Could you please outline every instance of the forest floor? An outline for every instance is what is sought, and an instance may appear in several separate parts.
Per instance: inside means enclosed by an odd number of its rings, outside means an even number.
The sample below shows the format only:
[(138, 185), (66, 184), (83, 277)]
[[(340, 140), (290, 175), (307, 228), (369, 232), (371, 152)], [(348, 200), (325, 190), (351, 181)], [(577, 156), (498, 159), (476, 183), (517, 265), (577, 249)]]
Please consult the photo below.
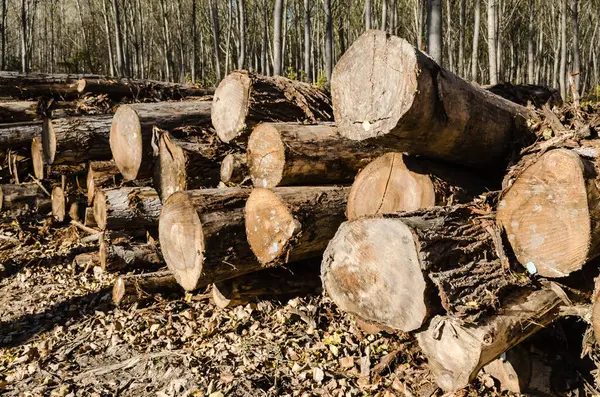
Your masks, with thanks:
[[(410, 335), (364, 334), (351, 317), (338, 311), (329, 299), (323, 296), (299, 297), (283, 302), (269, 300), (230, 309), (219, 309), (210, 302), (207, 294), (183, 295), (175, 299), (156, 298), (149, 303), (117, 308), (111, 303), (111, 290), (115, 275), (103, 273), (98, 269), (82, 268), (72, 262), (75, 254), (98, 249), (96, 244), (81, 245), (79, 232), (72, 227), (53, 227), (42, 218), (26, 220), (4, 219), (0, 225), (0, 234), (18, 239), (21, 244), (0, 239), (0, 394), (34, 396), (258, 396), (441, 396), (414, 339)], [(577, 365), (570, 365), (561, 349), (568, 351), (567, 338), (555, 338), (561, 333), (559, 324), (547, 330), (548, 338), (539, 343), (552, 347), (552, 352), (562, 371), (555, 381), (561, 395), (583, 395), (589, 374), (580, 373)], [(501, 395), (490, 375), (480, 375), (472, 387), (455, 394), (456, 396)], [(572, 356), (579, 356), (580, 340)]]

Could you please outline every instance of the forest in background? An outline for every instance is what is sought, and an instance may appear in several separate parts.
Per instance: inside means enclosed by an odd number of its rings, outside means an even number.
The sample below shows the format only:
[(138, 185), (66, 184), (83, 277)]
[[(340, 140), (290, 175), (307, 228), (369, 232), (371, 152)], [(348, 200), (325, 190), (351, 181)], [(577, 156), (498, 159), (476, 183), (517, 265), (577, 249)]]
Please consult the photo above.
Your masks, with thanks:
[(232, 69), (247, 69), (268, 75), (281, 75), (322, 85), (326, 83), (333, 66), (353, 41), (368, 28), (382, 29), (406, 39), (419, 48), (427, 51), (447, 69), (465, 78), (483, 84), (500, 82), (529, 83), (560, 87), (564, 98), (568, 91), (568, 73), (581, 72), (575, 79), (580, 92), (596, 98), (600, 95), (598, 57), (600, 50), (600, 0), (52, 0), (1, 0), (0, 29), (0, 69), (54, 73), (85, 73), (180, 82), (194, 82), (208, 86), (216, 85)]

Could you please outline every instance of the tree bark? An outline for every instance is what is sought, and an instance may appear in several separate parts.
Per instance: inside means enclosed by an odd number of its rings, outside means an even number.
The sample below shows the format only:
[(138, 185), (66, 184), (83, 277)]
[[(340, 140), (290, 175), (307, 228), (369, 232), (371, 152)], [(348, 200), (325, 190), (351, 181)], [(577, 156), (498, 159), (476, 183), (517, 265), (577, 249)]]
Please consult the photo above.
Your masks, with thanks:
[(117, 306), (131, 304), (145, 300), (154, 298), (158, 294), (182, 296), (183, 291), (171, 273), (167, 271), (160, 271), (160, 272), (121, 276), (117, 278), (113, 287), (112, 296), (113, 303)]
[(290, 80), (283, 77), (269, 77), (257, 75), (246, 71), (235, 71), (226, 77), (220, 84), (215, 93), (212, 110), (212, 122), (220, 139), (225, 142), (229, 142), (237, 138), (245, 143), (252, 128), (260, 122), (275, 121), (289, 121), (308, 122), (331, 121), (333, 117), (329, 92), (306, 83)]
[[(564, 277), (580, 269), (589, 261), (600, 255), (600, 227), (598, 210), (600, 201), (600, 191), (597, 187), (598, 162), (573, 150), (563, 149), (555, 149), (531, 160), (525, 159), (519, 166), (525, 169), (516, 178), (499, 203), (498, 221), (506, 230), (507, 236), (519, 262), (531, 272), (546, 277)], [(591, 146), (583, 149), (589, 153), (597, 153), (599, 149), (598, 141), (591, 141)]]
[(273, 30), (273, 76), (280, 76), (282, 73), (282, 23), (284, 11), (283, 8), (283, 0), (275, 0), (274, 7), (273, 19), (274, 23)]
[(371, 4), (371, 0), (365, 0), (365, 30), (369, 31), (372, 27), (372, 12), (371, 14), (372, 9)]
[(18, 215), (33, 211), (40, 213), (48, 213), (51, 209), (51, 200), (37, 184), (4, 184), (0, 186), (0, 212), (5, 213), (10, 212), (11, 215)]
[(225, 308), (243, 305), (259, 299), (274, 297), (279, 299), (301, 295), (318, 294), (322, 291), (319, 275), (319, 264), (317, 260), (311, 263), (302, 262), (293, 265), (288, 268), (267, 269), (217, 283), (212, 285), (212, 300), (219, 308)]
[(174, 138), (166, 131), (160, 131), (158, 138), (159, 155), (154, 175), (154, 185), (163, 200), (178, 191), (217, 187), (220, 177), (220, 163), (225, 154), (226, 149), (218, 140), (215, 134), (206, 133), (202, 136), (194, 136), (183, 139)]
[(74, 117), (55, 119), (45, 118), (42, 133), (42, 142), (45, 164), (77, 164), (91, 160), (110, 160), (112, 156), (109, 143), (109, 138), (112, 118), (111, 114), (94, 116)]
[(498, 38), (496, 22), (497, 4), (497, 0), (488, 0), (487, 12), (488, 45), (488, 54), (489, 66), (490, 84), (494, 85), (498, 83), (498, 60), (497, 58)]
[(238, 56), (238, 69), (244, 69), (246, 62), (246, 28), (247, 30), (245, 15), (245, 0), (237, 0), (239, 16), (238, 26), (239, 38), (239, 44), (240, 50)]
[(125, 98), (133, 98), (139, 101), (146, 99), (162, 100), (177, 99), (183, 99), (187, 97), (200, 97), (214, 95), (214, 89), (210, 88), (202, 88), (194, 85), (163, 82), (151, 80), (120, 79), (116, 80), (103, 78), (85, 78), (77, 81), (77, 91), (82, 94), (102, 95), (106, 95), (111, 98), (118, 100)]
[[(571, 0), (571, 23), (573, 44), (573, 59), (572, 72), (578, 73), (582, 73), (581, 66), (581, 58), (579, 44), (579, 14), (578, 10), (579, 6), (579, 0)], [(575, 82), (575, 86), (578, 92), (581, 92), (580, 74), (574, 75)]]
[(0, 103), (0, 120), (4, 123), (9, 123), (26, 122), (37, 121), (41, 119), (41, 116), (38, 112), (38, 103), (34, 101), (4, 101)]
[(215, 68), (217, 83), (221, 81), (220, 52), (220, 34), (219, 23), (218, 8), (217, 3), (214, 2), (217, 0), (209, 0), (209, 8), (212, 24), (213, 36), (213, 40), (215, 64)]
[(152, 142), (154, 127), (169, 130), (186, 126), (195, 126), (201, 129), (210, 127), (210, 115), (212, 104), (207, 101), (191, 101), (189, 102), (175, 102), (143, 103), (120, 106), (114, 116), (110, 132), (110, 147), (117, 166), (126, 180), (132, 180), (150, 176), (152, 171), (154, 151)]
[(227, 184), (239, 185), (244, 183), (250, 179), (246, 153), (230, 153), (223, 158), (220, 170), (220, 181)]
[(481, 368), (511, 348), (543, 328), (559, 317), (558, 310), (564, 303), (560, 296), (551, 289), (516, 291), (503, 305), (500, 313), (487, 319), (481, 326), (469, 326), (453, 318), (438, 316), (433, 319), (427, 330), (417, 334), (418, 342), (426, 357), (438, 385), (446, 392), (455, 391), (467, 386), (477, 375)]
[(147, 270), (163, 266), (164, 262), (155, 244), (130, 242), (126, 244), (113, 245), (102, 238), (99, 248), (99, 260), (101, 268), (105, 271), (116, 272), (114, 271), (130, 270), (139, 268)]
[(464, 51), (465, 43), (465, 34), (466, 12), (466, 0), (459, 0), (459, 32), (458, 55), (458, 69), (457, 74), (463, 78), (467, 79), (467, 74), (465, 66), (465, 49)]
[(442, 26), (443, 22), (442, 15), (442, 0), (428, 0), (427, 25), (427, 52), (436, 63), (441, 66), (442, 64), (443, 53)]
[(304, 32), (304, 67), (307, 77), (305, 82), (312, 83), (314, 78), (313, 77), (311, 63), (311, 15), (310, 0), (304, 0), (304, 19), (305, 23)]
[(535, 0), (529, 0), (529, 22), (528, 26), (527, 49), (528, 60), (527, 67), (527, 84), (534, 84), (534, 46), (533, 42), (534, 38), (534, 27), (535, 5)]
[(332, 21), (331, 0), (323, 0), (324, 7), (325, 21), (325, 35), (324, 42), (325, 46), (324, 53), (325, 72), (327, 81), (329, 84), (331, 81), (331, 76), (333, 68), (333, 28)]
[(86, 179), (86, 185), (88, 205), (92, 205), (95, 194), (97, 189), (101, 189), (109, 187), (113, 187), (122, 179), (119, 171), (113, 159), (106, 161), (89, 161)]
[(566, 72), (567, 58), (567, 11), (568, 9), (567, 4), (567, 0), (561, 0), (561, 4), (560, 35), (560, 65), (559, 76), (558, 80), (562, 98), (567, 98), (568, 89), (567, 88), (566, 78), (567, 70)]
[(69, 100), (77, 98), (79, 94), (77, 90), (77, 86), (76, 82), (80, 79), (85, 77), (94, 78), (100, 78), (100, 76), (93, 75), (71, 74), (52, 74), (30, 73), (26, 74), (22, 73), (2, 71), (0, 74), (0, 89), (3, 96), (9, 96), (18, 99), (32, 99), (42, 97), (64, 100)]
[(100, 229), (105, 230), (124, 230), (142, 228), (153, 228), (157, 227), (161, 208), (161, 202), (155, 190), (149, 187), (122, 187), (124, 188), (109, 189), (103, 190), (97, 189), (94, 201), (94, 216)]
[[(527, 119), (536, 117), (528, 109), (492, 94), (461, 79), (457, 76), (441, 68), (428, 57), (402, 39), (372, 30), (362, 35), (342, 57), (336, 65), (332, 79), (332, 95), (335, 117), (339, 132), (345, 137), (356, 140), (372, 139), (376, 142), (393, 150), (402, 151), (468, 166), (492, 169), (496, 166), (503, 170), (511, 145), (533, 139), (527, 125)], [(361, 62), (365, 54), (371, 54), (376, 59), (385, 58), (387, 62)]]
[(409, 211), (436, 206), (451, 205), (470, 202), (474, 198), (487, 191), (500, 188), (463, 169), (429, 161), (425, 159), (394, 152), (390, 152), (379, 157), (368, 164), (356, 177), (349, 194), (346, 213), (349, 220), (367, 216), (394, 213), (402, 211)]
[(126, 65), (124, 55), (123, 42), (121, 30), (121, 23), (120, 18), (121, 18), (119, 6), (119, 0), (112, 0), (113, 6), (114, 17), (115, 37), (117, 57), (117, 70), (120, 77), (127, 76)]
[(474, 20), (472, 49), (471, 60), (471, 74), (470, 76), (471, 80), (477, 82), (478, 80), (478, 55), (479, 45), (480, 23), (481, 14), (480, 9), (480, 0), (474, 0)]
[(249, 245), (260, 263), (267, 267), (317, 257), (322, 254), (328, 242), (334, 235), (338, 227), (344, 219), (344, 211), (347, 201), (349, 188), (343, 187), (281, 187), (271, 190), (260, 188), (255, 188), (250, 195), (245, 207), (245, 214), (246, 232)]
[(40, 138), (42, 134), (42, 122), (38, 121), (32, 121), (26, 122), (0, 124), (0, 150), (6, 151), (8, 149), (26, 151), (30, 149), (32, 140), (37, 137)]
[(244, 218), (243, 207), (251, 189), (237, 188), (227, 189), (205, 189), (174, 193), (165, 202), (159, 224), (159, 238), (164, 259), (180, 285), (186, 290), (195, 290), (202, 287), (261, 269), (261, 265), (254, 257), (246, 239), (244, 228)]
[(335, 126), (329, 123), (311, 125), (296, 123), (262, 123), (255, 127), (248, 142), (247, 155), (250, 173), (254, 186), (266, 188), (294, 185), (322, 185), (352, 182), (357, 172), (375, 158), (387, 150), (376, 145), (346, 139), (342, 137)]

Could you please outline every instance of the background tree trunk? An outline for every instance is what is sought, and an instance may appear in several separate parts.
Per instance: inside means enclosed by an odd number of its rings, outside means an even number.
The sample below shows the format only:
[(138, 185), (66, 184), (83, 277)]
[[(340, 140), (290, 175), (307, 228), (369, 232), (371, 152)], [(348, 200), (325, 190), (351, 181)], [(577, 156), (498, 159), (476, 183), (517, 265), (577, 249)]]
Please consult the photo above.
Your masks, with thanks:
[(443, 22), (442, 19), (442, 0), (428, 0), (427, 27), (427, 53), (435, 60), (438, 65), (442, 65), (443, 52), (442, 27)]
[(472, 46), (471, 67), (471, 72), (470, 79), (476, 82), (478, 81), (478, 54), (479, 42), (480, 20), (481, 15), (480, 8), (480, 0), (474, 0), (474, 15), (473, 42)]
[(487, 13), (488, 13), (487, 17), (488, 41), (488, 52), (490, 84), (494, 85), (498, 83), (498, 75), (497, 52), (498, 43), (496, 25), (497, 0), (488, 0)]
[(310, 0), (304, 0), (305, 31), (304, 32), (304, 68), (307, 76), (306, 80), (309, 84), (313, 82), (313, 77), (311, 63), (311, 15)]
[(274, 23), (273, 50), (273, 75), (278, 76), (282, 74), (282, 31), (283, 7), (283, 0), (275, 0), (273, 25)]
[[(577, 0), (572, 0), (571, 7), (571, 22), (573, 45), (573, 59), (572, 72), (581, 73), (581, 58), (579, 44), (579, 19), (578, 15), (579, 1)], [(574, 76), (576, 89), (581, 93), (580, 76), (579, 74)]]
[(567, 50), (567, 11), (568, 9), (567, 4), (567, 0), (561, 0), (561, 8), (560, 31), (560, 63), (559, 76), (558, 80), (562, 98), (565, 99), (567, 98), (567, 87), (566, 80)]
[(325, 50), (324, 54), (325, 60), (325, 70), (327, 82), (331, 83), (331, 76), (333, 68), (333, 29), (332, 25), (331, 4), (331, 0), (324, 0), (325, 26)]
[(529, 23), (528, 27), (527, 48), (528, 61), (527, 68), (527, 84), (534, 84), (534, 50), (533, 46), (534, 34), (534, 24), (535, 4), (535, 0), (530, 0), (529, 3), (530, 10), (529, 11)]

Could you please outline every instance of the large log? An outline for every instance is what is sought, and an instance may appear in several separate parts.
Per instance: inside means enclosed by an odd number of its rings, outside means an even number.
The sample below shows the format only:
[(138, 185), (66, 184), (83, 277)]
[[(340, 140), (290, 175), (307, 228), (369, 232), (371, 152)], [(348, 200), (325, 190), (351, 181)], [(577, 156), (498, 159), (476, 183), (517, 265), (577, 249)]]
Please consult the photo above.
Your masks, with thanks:
[(273, 190), (261, 188), (255, 188), (250, 195), (245, 207), (245, 214), (246, 232), (249, 244), (260, 263), (266, 266), (270, 266), (317, 257), (323, 253), (329, 241), (334, 235), (338, 227), (345, 219), (345, 208), (349, 191), (348, 187), (280, 187)]
[(90, 161), (88, 165), (88, 169), (86, 177), (86, 185), (88, 205), (92, 205), (96, 190), (116, 185), (122, 178), (114, 160), (108, 160), (106, 161)]
[(148, 187), (121, 187), (123, 188), (107, 189), (105, 190), (97, 189), (94, 200), (94, 216), (99, 228), (103, 230), (120, 230), (144, 228), (156, 228), (161, 210), (161, 202), (156, 191), (152, 188)]
[[(336, 65), (331, 78), (332, 96), (336, 122), (341, 134), (349, 139), (362, 140), (372, 138), (377, 142), (394, 150), (416, 154), (464, 165), (486, 169), (505, 166), (511, 145), (531, 139), (526, 120), (536, 117), (532, 111), (473, 85), (439, 66), (429, 57), (401, 38), (389, 35), (382, 31), (370, 30), (360, 36), (344, 54)], [(364, 62), (365, 56), (374, 61)]]
[(347, 215), (349, 220), (365, 216), (415, 210), (440, 205), (450, 205), (469, 202), (478, 195), (486, 191), (497, 190), (499, 186), (482, 179), (462, 168), (434, 162), (426, 159), (395, 152), (391, 152), (379, 157), (370, 163), (356, 176), (348, 197)]
[(46, 97), (58, 99), (70, 99), (77, 98), (79, 94), (76, 83), (79, 79), (88, 77), (95, 78), (100, 77), (95, 75), (57, 74), (50, 74), (30, 73), (24, 74), (16, 72), (0, 72), (0, 92), (4, 95), (19, 99), (25, 99), (41, 97)]
[(182, 84), (148, 80), (122, 79), (98, 78), (84, 78), (77, 81), (77, 91), (82, 94), (107, 95), (112, 98), (118, 99), (127, 98), (133, 98), (138, 101), (145, 99), (156, 99), (160, 100), (177, 99), (214, 95), (215, 88), (204, 88), (188, 84)]
[(428, 360), (429, 366), (438, 384), (444, 391), (451, 392), (467, 386), (476, 376), (481, 368), (511, 348), (546, 326), (559, 317), (559, 309), (564, 303), (560, 294), (550, 289), (515, 291), (503, 305), (500, 312), (486, 320), (481, 326), (470, 326), (450, 317), (438, 316), (433, 319), (426, 330), (417, 335), (418, 342)]
[(151, 175), (154, 151), (153, 146), (153, 127), (168, 130), (188, 125), (198, 126), (206, 129), (210, 128), (210, 114), (212, 105), (210, 101), (191, 101), (187, 102), (166, 102), (133, 104), (120, 106), (114, 116), (110, 130), (110, 147), (116, 164), (126, 180), (140, 179)]
[(386, 150), (375, 145), (343, 138), (333, 124), (329, 123), (310, 125), (295, 123), (262, 123), (255, 127), (248, 141), (247, 154), (251, 176), (254, 186), (268, 188), (277, 186), (338, 184), (352, 182), (358, 171), (379, 155), (383, 154)]
[(314, 261), (310, 263), (296, 263), (288, 268), (267, 269), (217, 283), (212, 285), (212, 300), (218, 307), (223, 308), (246, 304), (261, 298), (276, 297), (280, 299), (294, 296), (321, 293), (321, 281), (319, 277), (319, 261)]
[(333, 112), (331, 108), (331, 101), (329, 93), (322, 89), (313, 86), (309, 84), (291, 80), (280, 76), (270, 77), (259, 75), (245, 71), (234, 71), (222, 80), (214, 94), (212, 113), (212, 123), (220, 139), (226, 143), (238, 138), (243, 142), (247, 140), (249, 132), (257, 123), (267, 121), (294, 122), (307, 122), (332, 121)]
[(545, 277), (564, 277), (575, 271), (580, 270), (586, 263), (600, 254), (600, 206), (600, 190), (597, 186), (599, 166), (597, 158), (600, 153), (600, 142), (592, 141), (591, 146), (580, 150), (583, 156), (573, 150), (563, 149), (552, 150), (524, 164), (524, 169), (504, 194), (498, 206), (498, 222), (505, 228), (508, 239), (520, 263), (532, 272)]
[(33, 183), (31, 184), (6, 184), (0, 185), (0, 211), (4, 213), (8, 212), (16, 214), (31, 211), (36, 211), (40, 213), (48, 213), (51, 209), (51, 200), (38, 184)]
[(42, 121), (31, 121), (29, 122), (22, 122), (16, 123), (0, 124), (0, 150), (12, 149), (13, 150), (21, 150), (26, 151), (30, 149), (31, 141), (37, 137), (41, 137), (42, 133)]
[(165, 261), (180, 285), (187, 290), (194, 290), (221, 281), (262, 269), (261, 265), (254, 257), (247, 241), (244, 229), (244, 220), (243, 207), (251, 189), (237, 188), (209, 189), (173, 193), (164, 203), (159, 223), (159, 237), (161, 249)]
[(129, 304), (154, 298), (158, 295), (175, 295), (179, 296), (183, 295), (183, 291), (171, 273), (167, 271), (159, 271), (159, 272), (134, 275), (119, 276), (114, 283), (112, 293), (112, 301), (115, 306)]
[(99, 246), (99, 259), (101, 268), (105, 271), (113, 271), (130, 270), (138, 268), (148, 269), (157, 268), (164, 264), (156, 245), (148, 243), (139, 243), (130, 241), (125, 244), (112, 244), (105, 239), (102, 239)]
[(470, 322), (478, 322), (482, 316), (495, 309), (507, 291), (514, 287), (528, 283), (528, 277), (513, 272), (503, 249), (499, 231), (491, 218), (493, 214), (477, 207), (460, 206), (436, 207), (406, 213), (390, 214), (379, 217), (358, 219), (344, 223), (329, 244), (323, 256), (322, 269), (322, 281), (329, 295), (339, 308), (370, 322), (392, 329), (407, 332), (420, 328), (431, 316), (443, 308), (446, 313)]
[(9, 123), (33, 121), (39, 120), (41, 116), (38, 112), (38, 101), (2, 101), (0, 104), (0, 119), (2, 123)]
[(231, 185), (238, 185), (243, 184), (250, 179), (246, 153), (230, 153), (223, 158), (220, 170), (220, 179), (224, 184)]
[(216, 136), (207, 132), (201, 136), (193, 136), (185, 138), (176, 138), (166, 131), (157, 131), (158, 138), (159, 156), (154, 173), (154, 185), (163, 200), (178, 191), (191, 190), (202, 188), (213, 188), (218, 185), (220, 176), (220, 162), (225, 154), (222, 146)]
[(112, 115), (99, 115), (95, 116), (72, 117), (55, 119), (46, 118), (43, 125), (42, 140), (45, 164), (77, 164), (92, 160), (110, 160), (112, 155), (109, 144), (109, 136), (112, 119)]

